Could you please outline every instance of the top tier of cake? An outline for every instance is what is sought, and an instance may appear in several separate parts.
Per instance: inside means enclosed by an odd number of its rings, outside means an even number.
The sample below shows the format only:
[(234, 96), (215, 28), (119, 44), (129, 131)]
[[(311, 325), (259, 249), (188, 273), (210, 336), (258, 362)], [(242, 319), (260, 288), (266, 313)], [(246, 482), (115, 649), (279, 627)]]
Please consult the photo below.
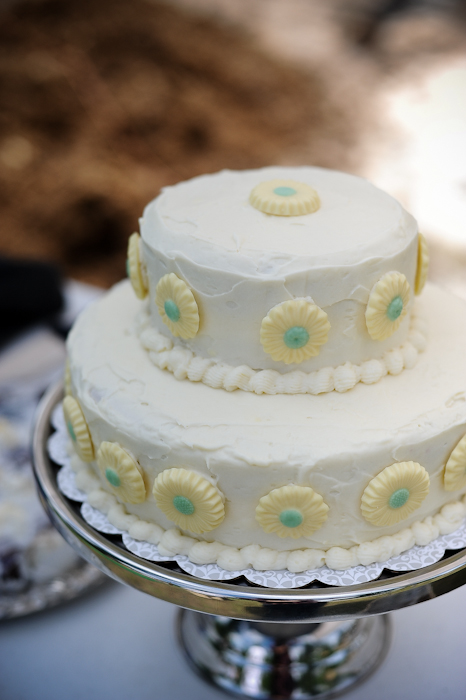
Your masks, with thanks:
[[(247, 371), (274, 370), (279, 373), (312, 373), (323, 368), (360, 365), (375, 360), (382, 360), (389, 351), (406, 346), (412, 327), (411, 313), (415, 292), (420, 291), (425, 264), (421, 256), (416, 222), (398, 202), (363, 179), (343, 173), (310, 167), (274, 167), (240, 172), (227, 171), (203, 176), (166, 188), (146, 208), (140, 222), (142, 241), (130, 262), (133, 272), (140, 262), (141, 297), (148, 291), (150, 323), (157, 333), (193, 353), (193, 357)], [(312, 213), (286, 215), (288, 203), (304, 201), (310, 191), (308, 185), (316, 192)], [(284, 200), (279, 214), (263, 213), (269, 200)], [(259, 205), (250, 194), (259, 184), (265, 183)]]

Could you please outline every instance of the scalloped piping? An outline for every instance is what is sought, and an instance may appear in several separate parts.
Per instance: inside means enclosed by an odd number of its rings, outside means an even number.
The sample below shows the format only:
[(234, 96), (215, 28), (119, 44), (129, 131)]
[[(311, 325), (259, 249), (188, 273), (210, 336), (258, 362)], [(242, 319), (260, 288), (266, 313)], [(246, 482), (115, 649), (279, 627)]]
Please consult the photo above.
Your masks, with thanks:
[(388, 374), (396, 375), (405, 369), (411, 369), (417, 362), (418, 354), (425, 349), (427, 340), (426, 322), (412, 313), (407, 341), (398, 348), (386, 352), (381, 360), (373, 359), (357, 365), (348, 362), (335, 368), (328, 367), (309, 373), (296, 370), (283, 375), (274, 370), (254, 370), (246, 365), (235, 367), (217, 361), (196, 356), (191, 350), (173, 344), (171, 340), (157, 331), (152, 325), (148, 311), (144, 309), (138, 316), (136, 323), (136, 331), (143, 348), (147, 351), (151, 362), (160, 369), (172, 372), (177, 380), (187, 379), (193, 382), (201, 382), (213, 388), (221, 388), (231, 392), (238, 389), (259, 394), (311, 394), (316, 395), (333, 391), (342, 393), (351, 389), (358, 383), (371, 384), (375, 383)]
[(123, 504), (119, 503), (115, 497), (101, 488), (100, 483), (89, 465), (81, 461), (70, 444), (69, 450), (71, 467), (76, 474), (76, 486), (87, 494), (87, 500), (90, 505), (106, 515), (111, 524), (121, 530), (125, 530), (133, 539), (156, 544), (162, 556), (186, 555), (193, 563), (201, 565), (213, 563), (228, 571), (239, 571), (251, 568), (258, 570), (287, 570), (297, 573), (324, 566), (336, 570), (343, 570), (360, 565), (367, 566), (376, 562), (383, 563), (416, 545), (421, 546), (427, 545), (441, 535), (451, 534), (460, 527), (466, 514), (466, 494), (462, 499), (444, 505), (436, 515), (425, 518), (391, 536), (383, 536), (372, 541), (346, 549), (339, 547), (332, 547), (326, 551), (317, 549), (303, 549), (282, 552), (252, 544), (239, 549), (227, 546), (216, 541), (206, 542), (184, 535), (176, 528), (165, 530), (160, 526), (140, 519), (135, 515), (127, 513)]

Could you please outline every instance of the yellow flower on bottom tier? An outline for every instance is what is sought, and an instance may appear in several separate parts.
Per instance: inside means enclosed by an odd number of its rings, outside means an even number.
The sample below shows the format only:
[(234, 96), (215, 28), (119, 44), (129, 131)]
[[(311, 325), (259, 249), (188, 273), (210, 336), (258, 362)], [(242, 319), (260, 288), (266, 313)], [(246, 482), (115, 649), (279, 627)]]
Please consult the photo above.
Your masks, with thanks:
[(272, 308), (261, 323), (260, 340), (265, 351), (276, 361), (282, 361), (286, 364), (294, 363), (298, 364), (318, 354), (321, 346), (327, 342), (330, 324), (326, 313), (312, 302), (305, 299), (297, 299), (284, 302)]
[(218, 527), (225, 517), (225, 512), (223, 499), (219, 490), (206, 479), (195, 472), (181, 468), (172, 468), (164, 471), (156, 478), (153, 487), (153, 494), (157, 505), (167, 518), (184, 530), (197, 534), (208, 532)]
[(289, 537), (294, 539), (311, 536), (326, 521), (329, 508), (325, 503), (321, 495), (315, 492), (311, 487), (293, 485), (290, 485), (275, 489), (265, 496), (261, 498), (256, 509), (256, 520), (266, 533), (273, 533), (282, 538)]
[(184, 339), (189, 339), (195, 337), (199, 329), (199, 325), (200, 321), (198, 307), (193, 294), (184, 281), (182, 280), (173, 273), (169, 273), (160, 279), (156, 288), (156, 302), (161, 318), (175, 337), (180, 337)]
[(63, 410), (65, 422), (74, 447), (79, 457), (85, 462), (91, 462), (94, 458), (94, 447), (88, 426), (82, 410), (77, 400), (73, 397), (69, 395), (63, 399)]
[(410, 297), (410, 286), (405, 276), (401, 272), (386, 273), (376, 284), (371, 291), (365, 314), (367, 330), (372, 339), (382, 341), (393, 335), (398, 329), (407, 313)]
[(97, 461), (100, 472), (107, 486), (116, 497), (121, 501), (126, 503), (135, 504), (144, 502), (146, 498), (146, 488), (145, 483), (137, 462), (130, 454), (117, 443), (103, 441), (100, 446), (97, 455)]
[(466, 485), (466, 434), (456, 446), (452, 452), (445, 466), (444, 479), (444, 487), (446, 491), (454, 491), (463, 489)]
[(373, 525), (382, 527), (394, 525), (408, 518), (415, 510), (419, 508), (429, 492), (430, 479), (426, 470), (418, 463), (410, 461), (406, 462), (395, 463), (387, 467), (370, 481), (363, 494), (361, 501), (361, 511), (364, 518)]

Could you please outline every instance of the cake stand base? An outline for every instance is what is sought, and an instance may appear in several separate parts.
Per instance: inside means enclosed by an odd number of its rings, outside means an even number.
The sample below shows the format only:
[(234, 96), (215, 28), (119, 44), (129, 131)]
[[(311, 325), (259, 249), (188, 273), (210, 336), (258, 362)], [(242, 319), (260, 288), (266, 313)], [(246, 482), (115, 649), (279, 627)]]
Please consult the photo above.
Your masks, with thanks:
[(385, 657), (389, 646), (391, 626), (387, 614), (342, 622), (328, 622), (312, 624), (289, 624), (246, 621), (182, 610), (179, 617), (179, 639), (192, 667), (205, 679), (224, 690), (241, 697), (269, 700), (328, 698), (352, 689), (378, 668)]

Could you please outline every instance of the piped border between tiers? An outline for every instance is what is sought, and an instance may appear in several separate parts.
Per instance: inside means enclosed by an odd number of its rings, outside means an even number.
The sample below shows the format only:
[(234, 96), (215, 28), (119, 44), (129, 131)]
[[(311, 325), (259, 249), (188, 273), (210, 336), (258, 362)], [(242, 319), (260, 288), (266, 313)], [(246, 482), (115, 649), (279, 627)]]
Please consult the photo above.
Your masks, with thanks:
[(193, 382), (202, 382), (212, 388), (221, 388), (228, 391), (241, 390), (258, 394), (311, 394), (316, 395), (333, 391), (343, 393), (351, 389), (360, 382), (367, 384), (374, 384), (387, 374), (398, 375), (405, 369), (412, 369), (417, 362), (418, 354), (425, 349), (427, 340), (427, 325), (425, 320), (412, 313), (408, 338), (401, 346), (386, 352), (381, 359), (372, 359), (357, 365), (348, 362), (335, 368), (327, 367), (308, 373), (297, 370), (282, 374), (274, 370), (255, 370), (246, 365), (236, 367), (210, 359), (198, 357), (190, 350), (174, 344), (171, 339), (161, 334), (152, 326), (149, 312), (146, 308), (140, 312), (136, 321), (136, 331), (142, 346), (147, 352), (152, 363), (160, 369), (169, 371), (179, 380), (187, 379)]

